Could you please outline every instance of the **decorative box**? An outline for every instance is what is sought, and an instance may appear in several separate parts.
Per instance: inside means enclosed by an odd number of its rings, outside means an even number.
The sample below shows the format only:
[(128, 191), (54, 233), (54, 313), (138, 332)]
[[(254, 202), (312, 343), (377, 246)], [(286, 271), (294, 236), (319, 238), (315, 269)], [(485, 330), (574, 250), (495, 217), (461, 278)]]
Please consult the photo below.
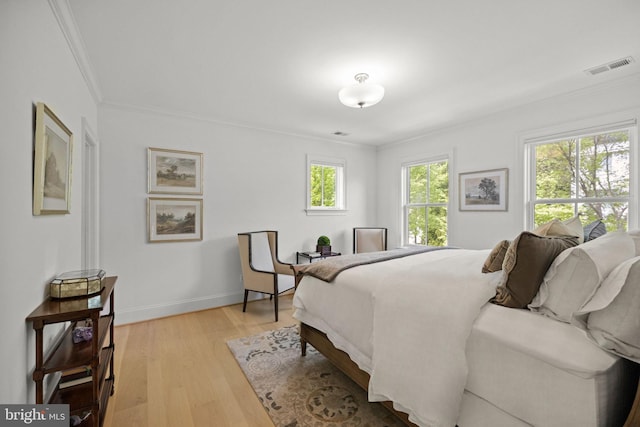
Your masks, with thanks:
[(97, 269), (85, 270), (68, 272), (60, 274), (50, 282), (50, 298), (60, 299), (87, 296), (99, 293), (103, 289), (102, 281), (106, 274), (104, 270)]

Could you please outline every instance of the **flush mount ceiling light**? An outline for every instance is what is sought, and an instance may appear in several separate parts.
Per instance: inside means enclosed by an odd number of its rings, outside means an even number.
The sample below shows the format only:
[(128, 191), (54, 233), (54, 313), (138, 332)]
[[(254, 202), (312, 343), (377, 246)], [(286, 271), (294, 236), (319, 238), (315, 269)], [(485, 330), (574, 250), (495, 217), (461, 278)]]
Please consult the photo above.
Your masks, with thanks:
[(369, 77), (369, 75), (365, 73), (360, 73), (353, 76), (358, 83), (344, 88), (339, 91), (339, 99), (341, 103), (349, 107), (356, 108), (364, 108), (372, 106), (381, 101), (384, 96), (384, 89), (381, 85), (366, 83), (366, 81)]

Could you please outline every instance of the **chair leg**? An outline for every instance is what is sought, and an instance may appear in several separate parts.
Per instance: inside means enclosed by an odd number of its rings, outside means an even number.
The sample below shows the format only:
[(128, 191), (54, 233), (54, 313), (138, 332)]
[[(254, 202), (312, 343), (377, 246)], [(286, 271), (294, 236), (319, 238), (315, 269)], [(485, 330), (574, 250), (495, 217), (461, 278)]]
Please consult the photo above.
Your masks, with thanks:
[(274, 300), (275, 316), (275, 320), (277, 323), (278, 319), (278, 296), (277, 292), (274, 296)]
[(246, 310), (248, 296), (249, 290), (245, 289), (244, 293), (244, 297), (243, 310), (241, 311), (245, 312)]

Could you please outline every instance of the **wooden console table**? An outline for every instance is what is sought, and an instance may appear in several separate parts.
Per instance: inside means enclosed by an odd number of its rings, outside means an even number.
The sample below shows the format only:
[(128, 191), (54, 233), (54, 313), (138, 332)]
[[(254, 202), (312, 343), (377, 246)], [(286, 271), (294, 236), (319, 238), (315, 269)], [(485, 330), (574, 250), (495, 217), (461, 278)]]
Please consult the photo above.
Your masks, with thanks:
[[(70, 404), (70, 415), (77, 415), (84, 419), (81, 426), (99, 427), (103, 423), (109, 397), (113, 394), (115, 377), (113, 364), (114, 350), (113, 324), (114, 320), (114, 288), (117, 277), (105, 277), (103, 281), (103, 288), (100, 293), (90, 296), (65, 299), (48, 299), (35, 309), (25, 320), (33, 324), (36, 338), (36, 355), (33, 379), (36, 384), (36, 404)], [(44, 326), (63, 322), (71, 322), (52, 346), (46, 357), (43, 340)], [(92, 340), (74, 344), (72, 336), (73, 330), (78, 321), (92, 319)], [(65, 380), (64, 372), (90, 370), (90, 379), (76, 385), (60, 387)], [(46, 375), (59, 373), (63, 374), (48, 399), (45, 399), (43, 383)], [(105, 313), (101, 313), (105, 308), (109, 310)]]

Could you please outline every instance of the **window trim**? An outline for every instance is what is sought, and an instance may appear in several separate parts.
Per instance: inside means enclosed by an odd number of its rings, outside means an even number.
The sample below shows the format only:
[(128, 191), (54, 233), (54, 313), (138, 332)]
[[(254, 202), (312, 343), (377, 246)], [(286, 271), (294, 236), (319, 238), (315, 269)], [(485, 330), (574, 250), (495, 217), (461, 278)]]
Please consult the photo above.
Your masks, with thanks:
[[(306, 206), (305, 210), (307, 215), (343, 215), (347, 212), (346, 193), (346, 160), (341, 158), (313, 155), (308, 154), (306, 158), (307, 163), (306, 170)], [(336, 167), (336, 207), (323, 207), (311, 206), (311, 169), (312, 165), (319, 165), (323, 166)]]
[[(447, 153), (428, 156), (424, 156), (417, 159), (402, 162), (400, 170), (401, 178), (400, 223), (402, 232), (400, 238), (402, 246), (415, 246), (418, 244), (409, 243), (407, 213), (408, 208), (412, 206), (444, 206), (447, 210), (447, 223), (451, 225), (451, 208), (452, 198), (456, 196), (454, 193), (455, 187), (452, 182), (453, 168), (453, 153)], [(448, 198), (447, 203), (436, 203), (414, 204), (407, 203), (410, 192), (409, 185), (409, 168), (415, 166), (441, 162), (445, 160), (448, 164)], [(451, 234), (449, 228), (447, 231), (447, 240), (451, 242)]]
[[(519, 138), (524, 169), (523, 178), (524, 198), (523, 202), (524, 212), (524, 223), (526, 229), (533, 229), (535, 216), (535, 197), (536, 183), (535, 168), (533, 164), (535, 160), (534, 153), (535, 146), (568, 138), (581, 138), (601, 133), (624, 130), (629, 131), (630, 168), (629, 197), (625, 198), (629, 205), (627, 230), (638, 229), (640, 210), (638, 205), (639, 187), (637, 183), (639, 175), (639, 165), (638, 154), (640, 147), (638, 140), (638, 120), (633, 113), (621, 113), (601, 117), (597, 119), (590, 119), (573, 122), (562, 125), (540, 129), (521, 134)], [(570, 203), (574, 203), (575, 199), (567, 199)], [(589, 197), (577, 200), (591, 200)], [(611, 198), (610, 201), (614, 202), (619, 200)], [(560, 202), (566, 199), (556, 199)]]

